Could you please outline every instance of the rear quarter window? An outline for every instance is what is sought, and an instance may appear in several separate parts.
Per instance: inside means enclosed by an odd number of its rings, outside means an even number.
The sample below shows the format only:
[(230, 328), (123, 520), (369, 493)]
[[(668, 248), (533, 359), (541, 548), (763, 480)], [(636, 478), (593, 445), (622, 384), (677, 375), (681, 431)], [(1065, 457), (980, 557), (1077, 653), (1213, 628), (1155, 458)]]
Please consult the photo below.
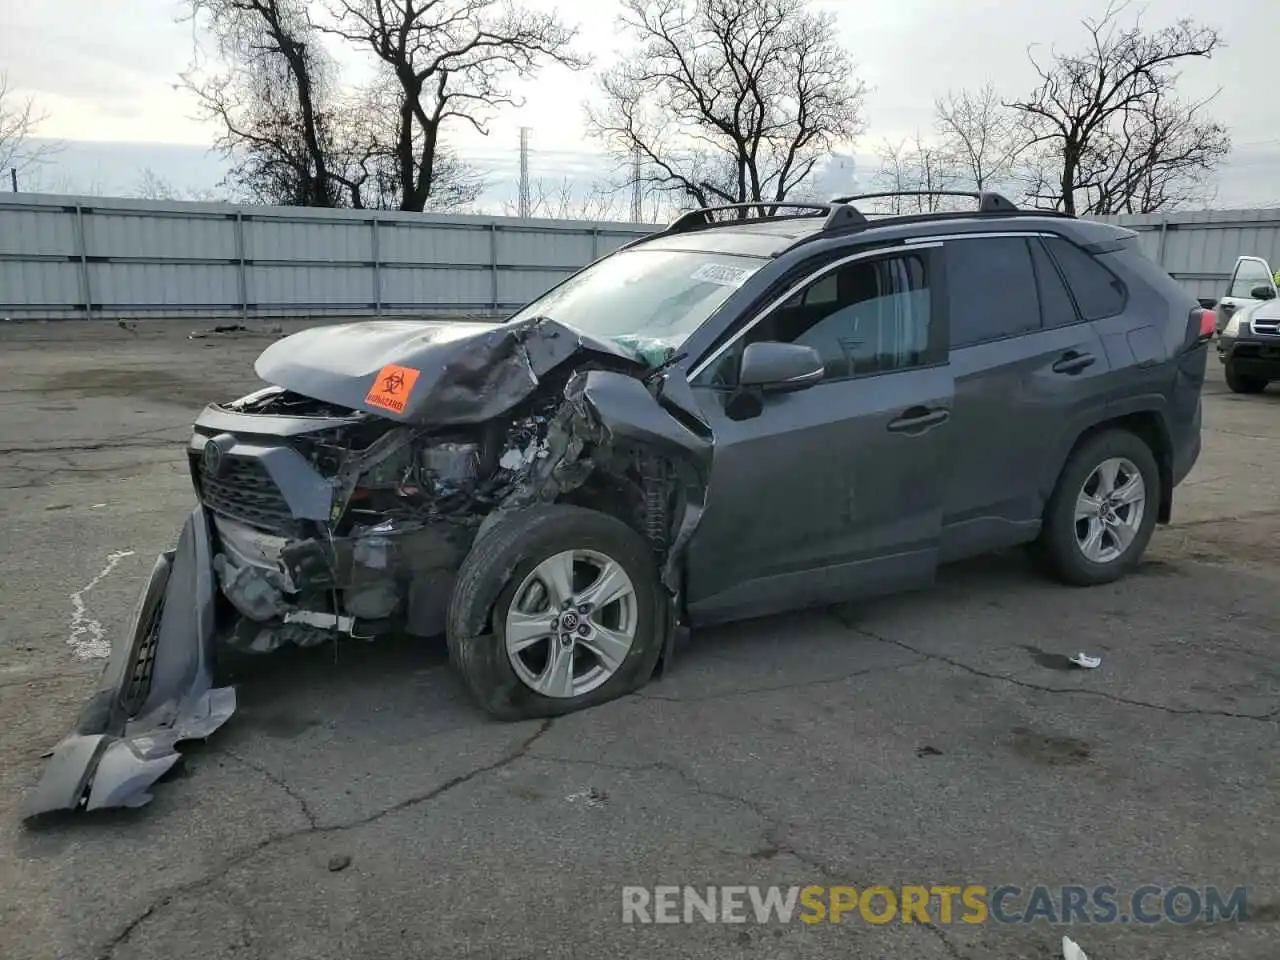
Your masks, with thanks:
[(1117, 315), (1123, 311), (1126, 301), (1126, 293), (1124, 285), (1112, 272), (1075, 244), (1061, 238), (1045, 238), (1045, 244), (1059, 268), (1075, 301), (1081, 316), (1086, 320), (1098, 320)]

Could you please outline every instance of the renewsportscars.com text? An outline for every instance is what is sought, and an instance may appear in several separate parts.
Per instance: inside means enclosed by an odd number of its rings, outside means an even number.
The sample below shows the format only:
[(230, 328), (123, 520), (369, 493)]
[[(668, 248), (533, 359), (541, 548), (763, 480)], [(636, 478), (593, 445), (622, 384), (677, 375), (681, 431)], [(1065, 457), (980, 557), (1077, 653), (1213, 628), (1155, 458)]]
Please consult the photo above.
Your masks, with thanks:
[(856, 922), (872, 923), (969, 924), (1068, 924), (1244, 922), (1249, 918), (1246, 888), (1142, 885), (1125, 894), (1111, 885), (1051, 887), (1040, 885), (1024, 888), (1010, 884), (993, 887), (973, 885), (844, 886), (628, 886), (622, 888), (622, 919), (624, 923), (788, 923), (796, 921), (809, 924)]

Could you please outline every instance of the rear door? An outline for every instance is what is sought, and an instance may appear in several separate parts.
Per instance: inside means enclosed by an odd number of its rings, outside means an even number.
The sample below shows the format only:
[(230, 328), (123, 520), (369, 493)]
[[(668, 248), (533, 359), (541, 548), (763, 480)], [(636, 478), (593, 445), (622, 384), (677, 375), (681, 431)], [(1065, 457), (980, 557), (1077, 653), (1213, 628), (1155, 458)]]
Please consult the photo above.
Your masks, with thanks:
[(1060, 273), (1038, 236), (977, 235), (946, 240), (946, 288), (955, 396), (943, 503), (942, 560), (956, 559), (1024, 541), (1036, 533), (1051, 485), (1046, 488), (1046, 467), (1067, 436), (1076, 436), (1081, 424), (1100, 417), (1106, 406), (1109, 365), (1105, 348), (1094, 326), (1079, 316)]
[[(1263, 299), (1274, 299), (1278, 293), (1275, 278), (1267, 261), (1259, 257), (1241, 256), (1237, 261), (1225, 294), (1216, 306), (1216, 330), (1220, 334), (1236, 310)], [(1263, 298), (1255, 295), (1263, 290), (1269, 291), (1270, 297)]]
[[(941, 480), (952, 391), (933, 273), (939, 248), (858, 255), (818, 269), (750, 320), (735, 342), (691, 370), (692, 387), (716, 437), (706, 508), (688, 552), (688, 604), (694, 621), (704, 623), (834, 602), (927, 583), (934, 577), (941, 520)], [(825, 380), (803, 391), (759, 398), (733, 387), (742, 349), (749, 343), (767, 340), (811, 345), (825, 361)]]

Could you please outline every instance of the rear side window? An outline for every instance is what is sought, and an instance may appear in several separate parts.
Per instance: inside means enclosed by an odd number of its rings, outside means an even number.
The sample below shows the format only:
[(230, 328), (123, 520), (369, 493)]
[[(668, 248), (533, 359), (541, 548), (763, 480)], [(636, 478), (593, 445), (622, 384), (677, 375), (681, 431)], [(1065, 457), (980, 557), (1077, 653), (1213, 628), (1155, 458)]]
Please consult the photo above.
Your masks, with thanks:
[(1036, 282), (1029, 245), (1025, 239), (1014, 237), (973, 237), (946, 241), (946, 262), (951, 341), (951, 347), (956, 348), (1017, 335), (1041, 328)]
[(1058, 270), (1039, 240), (1031, 240), (1030, 245), (1038, 285), (1043, 327), (1047, 329), (1070, 325), (1080, 321), (1074, 304)]
[(1086, 320), (1098, 320), (1117, 315), (1124, 310), (1126, 296), (1124, 286), (1110, 271), (1090, 255), (1072, 243), (1061, 238), (1045, 238), (1045, 243), (1063, 274), (1081, 315)]

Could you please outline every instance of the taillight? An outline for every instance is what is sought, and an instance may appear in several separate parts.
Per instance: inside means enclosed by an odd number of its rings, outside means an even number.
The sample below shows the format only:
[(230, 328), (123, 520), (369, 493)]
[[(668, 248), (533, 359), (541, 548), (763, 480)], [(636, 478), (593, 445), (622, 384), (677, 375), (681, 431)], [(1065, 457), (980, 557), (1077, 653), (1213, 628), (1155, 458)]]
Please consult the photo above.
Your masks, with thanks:
[(1186, 335), (1183, 349), (1187, 351), (1194, 350), (1210, 341), (1216, 332), (1216, 316), (1214, 312), (1201, 307), (1196, 307), (1191, 310), (1188, 317)]
[(1214, 311), (1203, 308), (1197, 308), (1199, 315), (1199, 340), (1208, 340), (1214, 335), (1216, 326), (1216, 317)]

